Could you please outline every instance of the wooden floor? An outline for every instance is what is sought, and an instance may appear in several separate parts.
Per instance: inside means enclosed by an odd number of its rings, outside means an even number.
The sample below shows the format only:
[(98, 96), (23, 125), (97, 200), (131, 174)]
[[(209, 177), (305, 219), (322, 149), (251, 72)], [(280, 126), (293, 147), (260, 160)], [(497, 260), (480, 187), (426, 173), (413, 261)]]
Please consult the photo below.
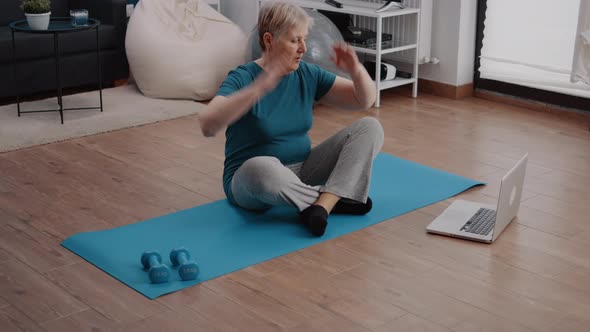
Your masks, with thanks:
[[(587, 121), (522, 109), (475, 98), (452, 100), (421, 94), (417, 100), (391, 92), (383, 96), (381, 109), (369, 114), (379, 118), (385, 130), (385, 152), (468, 177), (489, 182), (488, 186), (477, 188), (460, 195), (465, 198), (495, 203), (501, 176), (528, 150), (530, 158), (522, 204), (517, 220), (510, 225), (496, 243), (488, 245), (425, 234), (425, 226), (450, 203), (450, 199), (348, 235), (150, 301), (59, 245), (63, 239), (76, 233), (124, 225), (224, 198), (221, 183), (224, 138), (205, 139), (200, 135), (196, 116), (0, 154), (0, 331), (381, 331), (590, 331), (590, 134)], [(366, 114), (317, 108), (312, 137), (314, 144)]]

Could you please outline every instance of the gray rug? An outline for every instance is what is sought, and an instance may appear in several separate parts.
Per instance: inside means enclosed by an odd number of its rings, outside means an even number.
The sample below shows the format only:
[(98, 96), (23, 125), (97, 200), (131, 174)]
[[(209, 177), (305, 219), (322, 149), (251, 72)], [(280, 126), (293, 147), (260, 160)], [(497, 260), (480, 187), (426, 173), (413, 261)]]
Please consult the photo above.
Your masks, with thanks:
[[(4, 152), (79, 137), (166, 120), (197, 113), (206, 106), (200, 103), (184, 100), (173, 100), (155, 99), (146, 97), (139, 91), (135, 85), (126, 85), (103, 90), (103, 113), (98, 110), (72, 110), (64, 112), (64, 125), (60, 123), (59, 112), (22, 114), (18, 118), (16, 104), (0, 106), (0, 152)], [(99, 106), (99, 95), (97, 90), (64, 97), (64, 107), (90, 107)], [(21, 111), (57, 108), (57, 98), (50, 98), (44, 100), (22, 103)]]

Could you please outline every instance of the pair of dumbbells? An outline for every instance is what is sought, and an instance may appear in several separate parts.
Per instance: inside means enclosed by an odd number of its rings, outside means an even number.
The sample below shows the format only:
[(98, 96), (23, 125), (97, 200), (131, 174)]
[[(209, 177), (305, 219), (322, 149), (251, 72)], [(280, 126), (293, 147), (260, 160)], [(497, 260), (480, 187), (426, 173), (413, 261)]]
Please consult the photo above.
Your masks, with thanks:
[[(171, 273), (170, 269), (167, 265), (162, 263), (161, 255), (156, 251), (147, 251), (142, 254), (141, 262), (144, 268), (148, 273), (150, 281), (155, 284), (168, 282)], [(188, 250), (184, 248), (178, 248), (170, 251), (170, 259), (173, 267), (178, 266), (178, 272), (181, 279), (185, 281), (196, 279), (199, 273), (199, 269), (197, 263), (190, 260), (190, 254)]]

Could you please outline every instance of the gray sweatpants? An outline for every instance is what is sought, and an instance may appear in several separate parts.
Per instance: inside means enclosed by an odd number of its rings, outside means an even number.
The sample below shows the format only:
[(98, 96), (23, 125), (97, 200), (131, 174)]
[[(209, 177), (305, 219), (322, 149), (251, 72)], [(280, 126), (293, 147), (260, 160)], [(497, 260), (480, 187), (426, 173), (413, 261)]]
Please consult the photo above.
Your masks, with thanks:
[(382, 147), (384, 136), (381, 124), (374, 118), (366, 117), (359, 120), (313, 148), (305, 161), (284, 166), (276, 157), (260, 156), (249, 159), (238, 168), (232, 179), (231, 188), (236, 203), (243, 208), (254, 210), (261, 210), (280, 205), (287, 205), (296, 207), (301, 211), (315, 203), (321, 192), (328, 192), (347, 200), (363, 202), (367, 200), (373, 161)]

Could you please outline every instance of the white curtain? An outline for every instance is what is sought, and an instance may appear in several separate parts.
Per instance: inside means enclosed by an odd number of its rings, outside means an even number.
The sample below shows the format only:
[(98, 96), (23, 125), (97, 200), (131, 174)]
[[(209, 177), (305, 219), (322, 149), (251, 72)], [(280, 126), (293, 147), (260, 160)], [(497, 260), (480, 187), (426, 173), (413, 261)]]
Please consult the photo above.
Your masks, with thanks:
[(581, 0), (580, 5), (578, 25), (576, 37), (574, 54), (571, 78), (571, 82), (583, 82), (590, 85), (590, 0)]
[(580, 2), (589, 0), (487, 0), (486, 18), (484, 22), (484, 35), (481, 56), (480, 77), (550, 91), (588, 98), (590, 98), (590, 86), (583, 83), (571, 81), (572, 67), (578, 22)]

